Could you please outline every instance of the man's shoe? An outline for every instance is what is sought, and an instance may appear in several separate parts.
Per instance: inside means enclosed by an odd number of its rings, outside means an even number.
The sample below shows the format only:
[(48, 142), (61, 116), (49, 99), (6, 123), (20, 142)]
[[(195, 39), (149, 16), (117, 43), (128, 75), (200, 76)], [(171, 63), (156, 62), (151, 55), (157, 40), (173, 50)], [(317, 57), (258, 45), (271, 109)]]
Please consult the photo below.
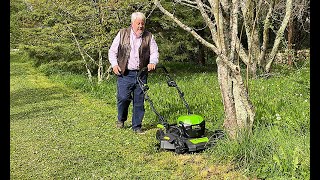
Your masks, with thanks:
[(146, 133), (142, 131), (140, 127), (139, 129), (133, 131), (137, 134), (144, 134)]
[(124, 122), (122, 121), (117, 121), (116, 126), (116, 127), (120, 129), (123, 128), (124, 128)]

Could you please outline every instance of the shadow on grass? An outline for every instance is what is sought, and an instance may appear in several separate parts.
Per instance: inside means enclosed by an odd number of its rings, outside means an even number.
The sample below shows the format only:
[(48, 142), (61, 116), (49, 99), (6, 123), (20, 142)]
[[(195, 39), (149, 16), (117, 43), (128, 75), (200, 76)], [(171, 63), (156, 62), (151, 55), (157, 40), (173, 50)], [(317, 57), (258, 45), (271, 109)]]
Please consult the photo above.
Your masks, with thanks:
[[(10, 120), (12, 121), (29, 119), (35, 117), (45, 117), (44, 119), (54, 115), (55, 110), (67, 106), (67, 104), (61, 104), (66, 98), (70, 98), (70, 95), (66, 94), (65, 91), (60, 88), (56, 87), (50, 88), (29, 88), (11, 92), (10, 97), (10, 107), (12, 110), (10, 113)], [(55, 100), (59, 100), (58, 104), (50, 101), (54, 101)]]
[(47, 116), (55, 110), (61, 108), (65, 107), (60, 105), (56, 105), (54, 106), (50, 105), (48, 106), (39, 108), (35, 108), (29, 111), (28, 110), (16, 113), (11, 113), (10, 115), (10, 119), (13, 120), (20, 120), (29, 119), (33, 117), (40, 117), (37, 115), (42, 114), (45, 112), (45, 114), (43, 115)]
[(10, 93), (10, 107), (21, 106), (27, 105), (28, 104), (39, 103), (43, 101), (59, 100), (68, 98), (71, 96), (63, 92), (65, 91), (60, 88), (56, 87), (50, 88), (29, 88), (16, 91)]

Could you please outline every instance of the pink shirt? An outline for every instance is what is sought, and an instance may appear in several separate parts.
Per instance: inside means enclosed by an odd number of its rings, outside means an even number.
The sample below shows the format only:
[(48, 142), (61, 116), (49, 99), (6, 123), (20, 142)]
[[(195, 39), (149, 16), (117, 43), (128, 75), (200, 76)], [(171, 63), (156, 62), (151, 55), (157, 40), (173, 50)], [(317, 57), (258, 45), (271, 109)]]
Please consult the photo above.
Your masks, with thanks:
[[(142, 40), (141, 36), (139, 37), (136, 36), (132, 29), (131, 28), (130, 38), (130, 42), (131, 50), (128, 62), (128, 67), (126, 67), (130, 70), (137, 70), (139, 67), (139, 48), (141, 45)], [(110, 61), (112, 68), (116, 65), (118, 65), (117, 60), (118, 47), (120, 42), (120, 32), (119, 32), (113, 41), (108, 53), (109, 59), (109, 63)], [(152, 34), (152, 37), (150, 43), (150, 64), (157, 64), (159, 56), (158, 47), (154, 38)]]

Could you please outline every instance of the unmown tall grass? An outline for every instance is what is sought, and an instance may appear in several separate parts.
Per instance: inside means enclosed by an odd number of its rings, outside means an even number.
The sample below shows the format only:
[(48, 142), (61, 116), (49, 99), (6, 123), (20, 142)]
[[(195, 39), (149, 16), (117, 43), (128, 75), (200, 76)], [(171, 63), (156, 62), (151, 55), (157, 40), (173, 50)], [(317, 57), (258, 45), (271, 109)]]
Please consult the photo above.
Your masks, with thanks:
[[(238, 139), (233, 141), (227, 138), (221, 140), (213, 147), (202, 153), (211, 163), (232, 163), (238, 168), (243, 171), (249, 176), (264, 179), (310, 179), (310, 81), (309, 62), (302, 66), (297, 68), (282, 66), (275, 67), (273, 71), (274, 75), (267, 78), (250, 79), (249, 84), (249, 96), (256, 110), (256, 115), (252, 135), (249, 136), (245, 135)], [(167, 68), (170, 74), (184, 93), (186, 101), (188, 102), (193, 113), (198, 114), (204, 117), (206, 121), (206, 128), (211, 131), (222, 129), (223, 119), (224, 115), (220, 89), (217, 80), (216, 66), (210, 65), (203, 67), (192, 64), (170, 63), (163, 63)], [(176, 89), (168, 87), (166, 83), (166, 78), (160, 69), (155, 72), (149, 73), (148, 84), (150, 88), (148, 93), (158, 112), (164, 116), (169, 122), (174, 123), (179, 116), (187, 113), (186, 109), (180, 99)], [(112, 75), (100, 85), (88, 82), (85, 76), (69, 73), (55, 74), (48, 75), (51, 79), (88, 94), (96, 98), (104, 100), (106, 104), (109, 104), (116, 108), (116, 77)], [(143, 122), (145, 126), (155, 126), (159, 120), (152, 111), (148, 102), (146, 102), (146, 113)]]

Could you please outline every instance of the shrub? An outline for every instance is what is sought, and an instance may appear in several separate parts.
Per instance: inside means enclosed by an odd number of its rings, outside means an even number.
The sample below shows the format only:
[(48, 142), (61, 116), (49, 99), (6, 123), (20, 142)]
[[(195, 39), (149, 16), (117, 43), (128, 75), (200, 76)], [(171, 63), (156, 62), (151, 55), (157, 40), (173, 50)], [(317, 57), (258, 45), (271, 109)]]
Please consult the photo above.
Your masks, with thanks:
[(58, 62), (50, 62), (39, 66), (39, 70), (47, 75), (49, 75), (57, 73), (69, 73), (84, 74), (86, 71), (85, 65), (83, 61), (81, 60), (79, 61), (72, 61), (68, 62), (64, 61)]
[(22, 45), (18, 48), (27, 52), (34, 62), (34, 66), (38, 67), (43, 64), (45, 64), (53, 61), (57, 62), (62, 61), (71, 61), (75, 59), (79, 58), (79, 53), (76, 51), (74, 51), (72, 45), (68, 44), (56, 43), (52, 43), (48, 44), (35, 46), (31, 45)]

